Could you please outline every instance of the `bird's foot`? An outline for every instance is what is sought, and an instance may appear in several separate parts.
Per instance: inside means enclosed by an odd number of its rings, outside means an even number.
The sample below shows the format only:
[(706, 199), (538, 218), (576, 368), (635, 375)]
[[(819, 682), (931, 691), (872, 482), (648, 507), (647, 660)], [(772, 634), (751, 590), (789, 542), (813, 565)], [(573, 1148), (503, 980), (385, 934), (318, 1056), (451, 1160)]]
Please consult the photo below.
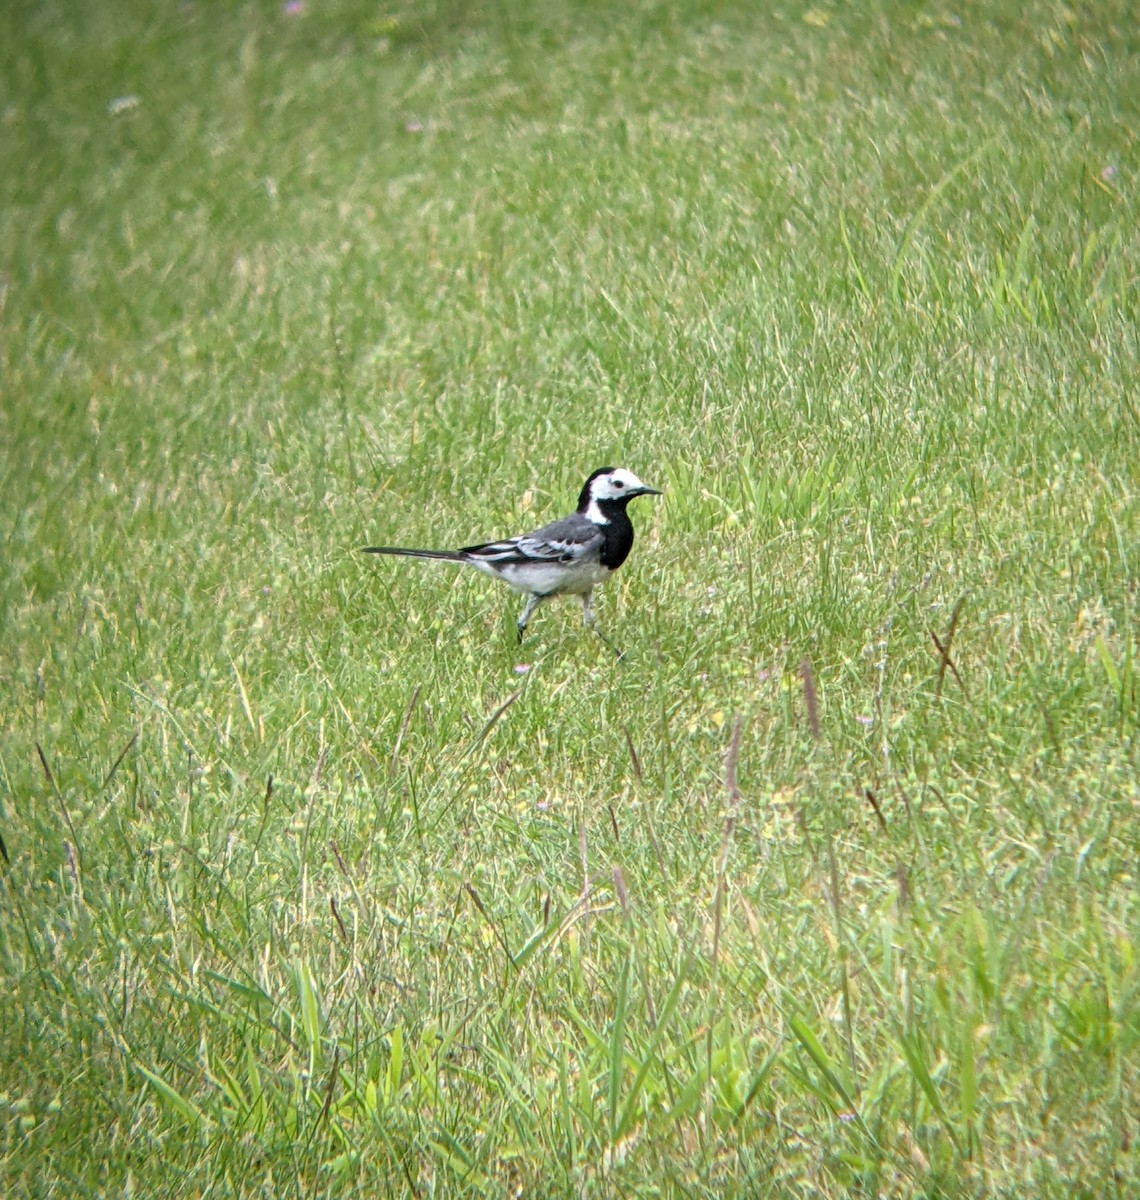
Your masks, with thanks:
[(613, 644), (602, 632), (596, 625), (592, 625), (593, 630), (608, 649), (614, 654), (618, 661), (624, 661), (624, 652)]

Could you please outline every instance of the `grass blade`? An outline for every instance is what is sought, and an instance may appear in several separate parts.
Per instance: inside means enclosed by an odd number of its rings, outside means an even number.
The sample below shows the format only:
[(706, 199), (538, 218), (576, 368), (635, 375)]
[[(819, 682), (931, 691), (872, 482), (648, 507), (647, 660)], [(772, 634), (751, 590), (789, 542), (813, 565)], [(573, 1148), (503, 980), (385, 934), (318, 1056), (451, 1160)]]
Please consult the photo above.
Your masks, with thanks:
[(618, 1113), (622, 1082), (624, 1073), (626, 1024), (626, 1015), (630, 969), (630, 955), (626, 955), (619, 978), (609, 1046), (608, 1079), (608, 1108), (611, 1146), (618, 1140)]

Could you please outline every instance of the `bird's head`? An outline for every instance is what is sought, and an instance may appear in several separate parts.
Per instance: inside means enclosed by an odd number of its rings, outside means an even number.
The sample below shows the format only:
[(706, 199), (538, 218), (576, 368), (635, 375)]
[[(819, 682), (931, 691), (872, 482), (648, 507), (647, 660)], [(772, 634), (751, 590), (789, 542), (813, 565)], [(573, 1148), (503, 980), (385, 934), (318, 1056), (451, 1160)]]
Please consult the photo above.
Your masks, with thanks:
[(645, 484), (632, 472), (624, 468), (604, 467), (593, 472), (585, 482), (578, 502), (578, 511), (596, 520), (606, 521), (605, 512), (607, 508), (624, 508), (628, 501), (642, 495), (661, 495), (661, 491)]

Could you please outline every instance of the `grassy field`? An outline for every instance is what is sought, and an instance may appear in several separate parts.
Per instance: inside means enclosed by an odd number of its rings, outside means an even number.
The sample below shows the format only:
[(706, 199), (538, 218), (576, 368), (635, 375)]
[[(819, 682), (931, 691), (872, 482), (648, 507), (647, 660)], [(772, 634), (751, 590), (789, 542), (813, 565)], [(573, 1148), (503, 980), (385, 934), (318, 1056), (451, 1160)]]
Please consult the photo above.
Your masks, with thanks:
[[(234, 3), (6, 4), (0, 77), (0, 712), (0, 1191), (4, 1196), (1121, 1197), (1140, 1195), (1140, 762), (1140, 197), (1140, 32), (1130, 3), (629, 4)], [(361, 556), (376, 541), (448, 547), (523, 530), (568, 511), (588, 471), (624, 464), (667, 493), (632, 507), (639, 543), (598, 606), (622, 662), (582, 628), (576, 603), (544, 606), (517, 647), (518, 597), (470, 571)]]

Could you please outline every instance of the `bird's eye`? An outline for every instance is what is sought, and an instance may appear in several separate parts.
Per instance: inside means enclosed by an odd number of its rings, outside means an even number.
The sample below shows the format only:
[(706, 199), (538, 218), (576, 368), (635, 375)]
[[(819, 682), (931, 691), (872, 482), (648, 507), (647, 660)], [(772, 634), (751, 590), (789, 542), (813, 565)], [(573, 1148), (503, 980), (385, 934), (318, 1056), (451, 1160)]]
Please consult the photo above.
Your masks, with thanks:
[(618, 489), (619, 489), (624, 487), (624, 482), (620, 480), (613, 480), (613, 486)]

